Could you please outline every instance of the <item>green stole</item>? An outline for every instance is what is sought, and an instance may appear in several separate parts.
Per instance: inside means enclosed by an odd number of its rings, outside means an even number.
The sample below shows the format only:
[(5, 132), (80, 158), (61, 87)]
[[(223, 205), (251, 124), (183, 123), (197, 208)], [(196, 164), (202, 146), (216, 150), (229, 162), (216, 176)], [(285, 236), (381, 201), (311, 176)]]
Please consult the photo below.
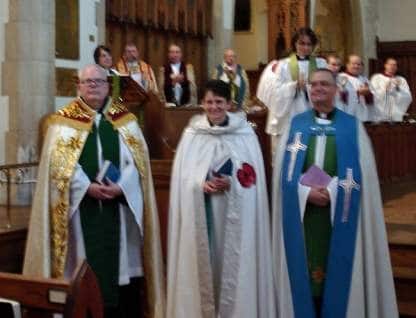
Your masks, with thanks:
[[(324, 207), (320, 207), (307, 203), (303, 222), (304, 228), (305, 244), (306, 248), (311, 287), (313, 297), (321, 297), (323, 292), (324, 283), (332, 229), (330, 210), (330, 206)], [(326, 142), (324, 163), (323, 170), (332, 177), (337, 174), (337, 164), (336, 153), (335, 136), (327, 136)], [(307, 151), (303, 172), (304, 172), (314, 163), (316, 143), (316, 136), (311, 136)]]
[[(118, 200), (96, 200), (86, 194), (80, 204), (80, 216), (87, 260), (95, 273), (98, 279), (105, 306), (116, 306), (118, 302), (119, 255), (120, 229), (120, 221), (118, 205)], [(111, 123), (102, 115), (97, 132), (96, 124), (92, 125), (92, 130), (88, 136), (79, 160), (79, 163), (89, 178), (93, 183), (99, 170), (98, 157), (97, 137), (99, 134), (102, 150), (102, 156), (103, 160), (110, 160), (115, 166), (119, 168), (119, 143), (118, 134), (114, 129)]]
[[(298, 80), (299, 72), (299, 67), (296, 55), (297, 54), (293, 53), (289, 56), (289, 66), (291, 77), (293, 81), (297, 81)], [(308, 76), (310, 77), (313, 72), (317, 69), (317, 66), (316, 57), (312, 56), (309, 57), (308, 72)]]

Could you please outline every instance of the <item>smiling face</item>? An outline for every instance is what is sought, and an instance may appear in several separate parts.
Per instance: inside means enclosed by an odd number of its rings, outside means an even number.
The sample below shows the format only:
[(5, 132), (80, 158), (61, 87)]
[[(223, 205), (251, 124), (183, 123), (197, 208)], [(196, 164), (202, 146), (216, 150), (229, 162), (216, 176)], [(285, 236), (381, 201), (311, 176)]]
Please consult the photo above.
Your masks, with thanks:
[(96, 65), (90, 65), (81, 70), (80, 75), (78, 87), (80, 95), (87, 104), (93, 108), (97, 109), (102, 106), (103, 103), (108, 94), (109, 89), (109, 85), (107, 81), (107, 77), (104, 70), (100, 66)]
[(308, 36), (304, 35), (302, 36), (300, 36), (298, 40), (295, 42), (296, 54), (301, 57), (305, 57), (310, 55), (311, 54), (313, 49), (313, 45), (311, 40)]
[(347, 72), (355, 76), (357, 76), (361, 74), (362, 73), (363, 65), (362, 61), (360, 57), (356, 55), (351, 55), (348, 60), (348, 62), (346, 66)]
[(208, 90), (205, 95), (202, 101), (202, 106), (210, 122), (215, 125), (218, 125), (224, 122), (226, 118), (226, 112), (230, 109), (231, 105), (230, 101), (227, 101), (226, 98), (216, 95), (212, 91)]
[(335, 56), (329, 56), (327, 61), (328, 67), (328, 69), (332, 71), (335, 74), (339, 73), (341, 66), (341, 62), (340, 58), (339, 58)]
[(311, 87), (310, 94), (313, 107), (316, 111), (323, 113), (328, 113), (332, 111), (334, 107), (334, 98), (337, 92), (337, 88), (335, 80), (333, 74), (332, 75), (329, 70), (327, 71), (317, 71), (314, 73), (312, 75), (310, 83)]
[(112, 60), (112, 56), (106, 51), (102, 49), (100, 49), (99, 60), (99, 65), (106, 69), (110, 69), (113, 63)]

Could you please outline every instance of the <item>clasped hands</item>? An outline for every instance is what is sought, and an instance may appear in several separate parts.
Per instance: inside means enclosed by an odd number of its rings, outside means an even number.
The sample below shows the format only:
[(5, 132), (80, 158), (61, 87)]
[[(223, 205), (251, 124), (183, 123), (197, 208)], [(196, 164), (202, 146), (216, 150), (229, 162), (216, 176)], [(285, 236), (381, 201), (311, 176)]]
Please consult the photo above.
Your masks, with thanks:
[(106, 183), (100, 183), (92, 182), (89, 186), (87, 190), (87, 194), (91, 197), (98, 200), (109, 200), (114, 199), (119, 196), (122, 195), (122, 191), (119, 185), (110, 181), (111, 180), (107, 180)]
[(224, 176), (213, 176), (211, 179), (206, 181), (203, 186), (203, 191), (206, 193), (210, 194), (223, 192), (229, 189), (230, 187), (230, 181), (228, 177)]
[(323, 187), (311, 187), (311, 189), (309, 193), (307, 201), (310, 203), (320, 207), (324, 207), (328, 205), (330, 201), (330, 198), (329, 193), (327, 189)]
[(297, 82), (297, 86), (299, 90), (305, 90), (306, 88), (307, 81), (306, 81), (304, 76), (299, 76), (299, 78)]
[(371, 92), (369, 88), (369, 85), (366, 83), (361, 86), (360, 87), (357, 91), (358, 95), (366, 96), (370, 94), (371, 94)]
[(181, 74), (171, 74), (171, 78), (172, 82), (173, 85), (177, 83), (182, 83), (184, 81), (184, 77), (183, 73), (179, 73)]

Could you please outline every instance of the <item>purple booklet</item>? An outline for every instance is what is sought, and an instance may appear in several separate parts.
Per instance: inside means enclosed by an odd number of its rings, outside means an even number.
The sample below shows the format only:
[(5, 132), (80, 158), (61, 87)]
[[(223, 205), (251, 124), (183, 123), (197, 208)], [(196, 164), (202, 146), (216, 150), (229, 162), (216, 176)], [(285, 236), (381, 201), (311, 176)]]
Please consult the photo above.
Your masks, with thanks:
[(317, 166), (316, 165), (312, 165), (301, 178), (300, 183), (303, 185), (313, 187), (327, 187), (327, 186), (330, 182), (332, 178), (324, 171)]

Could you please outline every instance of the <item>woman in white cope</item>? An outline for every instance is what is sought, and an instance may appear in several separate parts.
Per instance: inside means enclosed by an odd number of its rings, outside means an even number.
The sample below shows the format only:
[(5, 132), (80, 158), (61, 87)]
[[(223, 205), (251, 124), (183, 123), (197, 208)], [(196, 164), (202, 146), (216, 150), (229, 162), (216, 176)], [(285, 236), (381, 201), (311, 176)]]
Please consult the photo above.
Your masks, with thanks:
[(308, 92), (308, 80), (311, 73), (318, 68), (326, 67), (326, 60), (311, 55), (319, 40), (311, 28), (301, 28), (296, 33), (292, 39), (292, 47), (293, 53), (288, 57), (278, 61), (277, 66), (275, 61), (271, 62), (264, 71), (260, 79), (257, 93), (257, 97), (269, 108), (269, 114), (266, 127), (266, 133), (273, 135), (280, 135), (285, 128), (290, 122), (291, 118), (295, 115), (311, 108)]
[(376, 74), (371, 78), (371, 83), (373, 87), (376, 101), (376, 105), (378, 109), (381, 121), (390, 121), (399, 122), (403, 120), (403, 117), (412, 101), (412, 96), (405, 78), (401, 76), (396, 75), (397, 69), (397, 61), (393, 58), (389, 58), (385, 60), (384, 69), (384, 73)]
[(194, 116), (185, 129), (177, 149), (172, 172), (169, 215), (168, 250), (168, 304), (167, 313), (170, 318), (202, 317), (245, 318), (276, 318), (273, 287), (268, 206), (267, 193), (262, 155), (256, 134), (243, 116), (226, 112), (231, 108), (230, 85), (219, 80), (210, 80), (207, 84), (202, 102), (206, 114)]

